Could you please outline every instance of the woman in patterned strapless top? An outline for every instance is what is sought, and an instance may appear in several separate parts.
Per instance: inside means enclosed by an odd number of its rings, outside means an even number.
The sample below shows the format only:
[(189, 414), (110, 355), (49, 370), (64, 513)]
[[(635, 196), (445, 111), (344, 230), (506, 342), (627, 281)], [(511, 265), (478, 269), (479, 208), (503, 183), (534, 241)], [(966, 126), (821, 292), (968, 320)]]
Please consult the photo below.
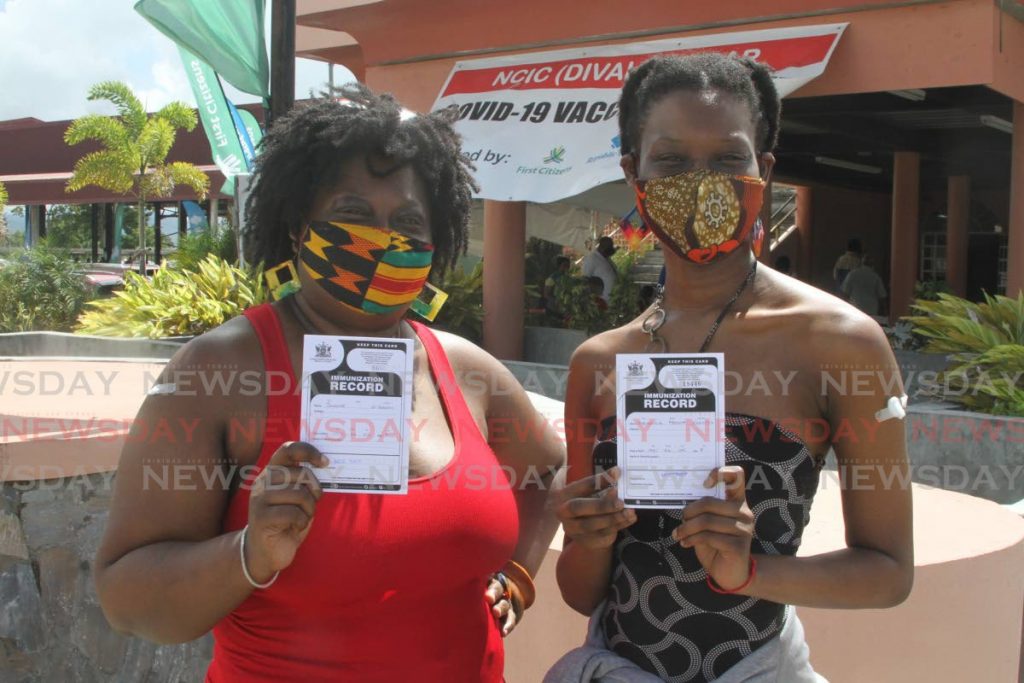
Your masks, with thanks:
[[(907, 468), (902, 420), (875, 418), (891, 394), (901, 394), (896, 363), (882, 330), (874, 321), (835, 297), (756, 263), (764, 235), (758, 217), (779, 131), (780, 102), (768, 68), (749, 60), (708, 53), (651, 59), (629, 74), (620, 99), (622, 166), (643, 218), (664, 247), (667, 277), (660, 299), (634, 322), (587, 340), (572, 357), (566, 403), (569, 480), (559, 512), (567, 536), (557, 573), (564, 600), (577, 611), (593, 616), (589, 641), (633, 663), (640, 678), (684, 683), (694, 681), (821, 681), (810, 666), (792, 605), (825, 608), (878, 608), (896, 605), (907, 597), (914, 578), (910, 490), (892, 485)], [(614, 368), (616, 354), (660, 351), (724, 353), (726, 370), (726, 466), (710, 473), (708, 483), (725, 482), (727, 499), (704, 498), (678, 510), (627, 510), (617, 494)], [(833, 448), (843, 477), (842, 492), (847, 548), (826, 554), (796, 558), (826, 452)]]

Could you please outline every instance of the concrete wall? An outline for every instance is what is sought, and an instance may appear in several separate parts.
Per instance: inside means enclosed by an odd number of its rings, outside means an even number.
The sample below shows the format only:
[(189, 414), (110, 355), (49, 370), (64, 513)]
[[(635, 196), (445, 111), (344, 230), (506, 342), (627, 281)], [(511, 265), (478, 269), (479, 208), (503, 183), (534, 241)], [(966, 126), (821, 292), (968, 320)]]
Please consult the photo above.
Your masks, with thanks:
[(959, 410), (938, 403), (909, 406), (906, 424), (906, 442), (914, 482), (988, 499), (1003, 504), (1012, 504), (1024, 499), (1024, 418), (994, 416)]
[(555, 328), (526, 326), (524, 333), (524, 360), (535, 363), (567, 366), (573, 352), (588, 336), (585, 332), (578, 330)]
[(170, 359), (181, 346), (181, 341), (105, 337), (54, 332), (0, 333), (0, 357), (46, 356), (57, 357), (128, 358), (149, 358)]
[(213, 648), (211, 635), (182, 646), (156, 646), (140, 639), (122, 636), (110, 628), (99, 606), (93, 580), (93, 560), (107, 519), (113, 472), (66, 479), (0, 485), (0, 678), (3, 683), (37, 683), (48, 682), (101, 683), (148, 681), (191, 683), (202, 680)]
[(507, 361), (502, 361), (523, 387), (528, 391), (560, 401), (564, 401), (569, 369), (564, 365), (560, 365), (519, 361)]

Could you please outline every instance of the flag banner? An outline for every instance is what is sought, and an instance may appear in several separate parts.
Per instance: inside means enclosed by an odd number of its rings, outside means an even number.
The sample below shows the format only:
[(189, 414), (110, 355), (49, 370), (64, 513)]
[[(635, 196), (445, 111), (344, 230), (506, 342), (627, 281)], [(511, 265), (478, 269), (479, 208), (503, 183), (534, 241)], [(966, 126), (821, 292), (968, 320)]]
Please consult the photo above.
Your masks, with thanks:
[(774, 81), (781, 96), (788, 95), (823, 73), (847, 23), (748, 31), (523, 54), (456, 62), (432, 109), (455, 105), (460, 112), (456, 127), (463, 138), (463, 149), (476, 164), (480, 198), (511, 201), (554, 202), (622, 177), (617, 120), (619, 94), (628, 71), (654, 55), (713, 51), (751, 57), (772, 67)]
[(246, 110), (236, 108), (229, 100), (228, 105), (244, 153), (248, 171), (252, 172), (259, 144), (262, 139), (262, 131), (255, 117), (252, 113)]
[(269, 95), (269, 62), (267, 58), (264, 24), (265, 0), (140, 0), (134, 6), (135, 10), (157, 29), (181, 47), (198, 56), (207, 63), (228, 82), (240, 90), (266, 99)]
[(235, 121), (217, 75), (209, 65), (183, 48), (179, 47), (186, 73), (195, 97), (199, 114), (211, 148), (214, 163), (227, 179), (221, 191), (226, 194), (233, 194), (234, 188), (233, 177), (241, 173), (247, 173), (249, 169), (243, 147)]

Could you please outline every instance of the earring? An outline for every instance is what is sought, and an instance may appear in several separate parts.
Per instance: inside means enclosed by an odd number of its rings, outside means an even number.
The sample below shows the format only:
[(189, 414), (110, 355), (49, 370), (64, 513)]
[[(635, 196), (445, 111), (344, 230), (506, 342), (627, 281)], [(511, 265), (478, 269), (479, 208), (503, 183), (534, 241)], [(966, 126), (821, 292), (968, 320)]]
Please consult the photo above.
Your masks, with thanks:
[(432, 297), (427, 301), (417, 298), (410, 304), (410, 309), (415, 313), (428, 321), (434, 321), (438, 313), (448, 298), (448, 294), (428, 283), (425, 283), (424, 290), (428, 290), (432, 293)]
[(287, 260), (268, 270), (264, 274), (272, 300), (279, 300), (299, 290), (301, 286), (296, 269), (292, 260)]
[(752, 248), (755, 258), (760, 258), (763, 247), (765, 235), (765, 230), (762, 222), (760, 218), (758, 218), (753, 229), (752, 244)]

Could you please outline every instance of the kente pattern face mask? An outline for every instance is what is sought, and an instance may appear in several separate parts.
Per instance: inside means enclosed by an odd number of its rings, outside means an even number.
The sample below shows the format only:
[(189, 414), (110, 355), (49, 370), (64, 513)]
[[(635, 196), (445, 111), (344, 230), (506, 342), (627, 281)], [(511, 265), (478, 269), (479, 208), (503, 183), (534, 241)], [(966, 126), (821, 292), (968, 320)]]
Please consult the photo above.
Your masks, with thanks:
[(360, 312), (371, 314), (388, 314), (409, 305), (423, 289), (431, 268), (433, 245), (388, 229), (332, 222), (316, 222), (309, 225), (307, 236), (300, 250), (299, 259), (304, 271), (338, 301)]
[(646, 224), (652, 229), (660, 240), (680, 256), (697, 263), (707, 263), (731, 252), (741, 245), (757, 224), (763, 200), (765, 181), (757, 177), (738, 176), (707, 170), (698, 170), (665, 177), (636, 181), (637, 207)]

